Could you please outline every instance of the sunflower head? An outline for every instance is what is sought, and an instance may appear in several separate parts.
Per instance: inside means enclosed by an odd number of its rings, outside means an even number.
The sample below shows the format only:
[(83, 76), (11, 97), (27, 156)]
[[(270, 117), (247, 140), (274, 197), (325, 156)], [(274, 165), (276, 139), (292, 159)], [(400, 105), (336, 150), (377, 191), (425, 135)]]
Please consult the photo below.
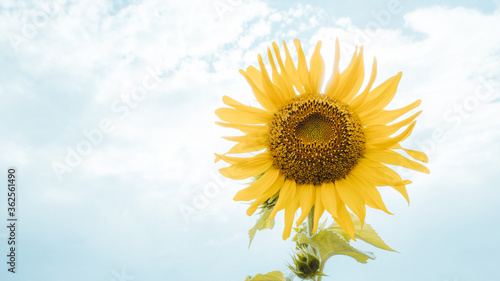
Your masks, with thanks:
[[(231, 165), (220, 170), (224, 176), (238, 180), (259, 176), (249, 186), (236, 194), (235, 201), (253, 201), (247, 212), (252, 215), (261, 204), (272, 198), (274, 206), (269, 219), (273, 219), (278, 211), (285, 210), (285, 221), (284, 240), (289, 236), (297, 210), (301, 208), (301, 213), (296, 222), (300, 226), (314, 205), (314, 232), (322, 214), (327, 211), (350, 236), (354, 238), (354, 225), (348, 210), (352, 211), (363, 224), (367, 206), (389, 213), (376, 187), (390, 186), (400, 193), (409, 201), (405, 186), (411, 182), (403, 179), (388, 165), (399, 166), (428, 174), (428, 169), (419, 162), (427, 162), (427, 156), (421, 152), (403, 148), (400, 143), (410, 135), (415, 125), (418, 112), (410, 116), (404, 116), (419, 105), (421, 101), (416, 101), (400, 109), (390, 110), (385, 109), (395, 95), (401, 76), (401, 72), (372, 89), (376, 76), (376, 60), (374, 60), (370, 78), (365, 88), (361, 89), (364, 79), (363, 48), (356, 49), (350, 63), (344, 71), (340, 72), (339, 67), (340, 53), (337, 39), (332, 76), (324, 88), (324, 63), (320, 53), (322, 42), (318, 42), (308, 65), (299, 40), (295, 40), (297, 64), (292, 57), (284, 41), (284, 59), (276, 42), (267, 51), (271, 70), (269, 74), (260, 55), (258, 57), (259, 69), (251, 66), (240, 72), (248, 82), (260, 107), (244, 105), (227, 96), (222, 97), (228, 107), (217, 109), (216, 114), (223, 122), (217, 122), (219, 125), (240, 130), (244, 135), (225, 138), (236, 143), (225, 155), (216, 154), (216, 161), (223, 160)], [(240, 157), (230, 156), (232, 154), (244, 154)]]

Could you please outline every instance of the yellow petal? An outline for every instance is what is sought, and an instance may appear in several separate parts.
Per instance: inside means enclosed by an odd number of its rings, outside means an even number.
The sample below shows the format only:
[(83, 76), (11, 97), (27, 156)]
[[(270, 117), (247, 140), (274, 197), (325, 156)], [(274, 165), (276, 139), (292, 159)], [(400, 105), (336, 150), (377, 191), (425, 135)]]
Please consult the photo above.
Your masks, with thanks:
[(320, 53), (321, 41), (318, 41), (314, 52), (311, 58), (310, 71), (310, 75), (309, 80), (310, 82), (311, 92), (319, 94), (321, 90), (323, 83), (324, 78), (325, 66), (324, 61)]
[(319, 221), (325, 210), (324, 205), (323, 207), (321, 196), (322, 198), (321, 191), (322, 186), (320, 184), (319, 186), (315, 186), (316, 192), (315, 190), (316, 199), (315, 197), (314, 220), (313, 233), (316, 233), (319, 222)]
[(383, 124), (387, 124), (395, 120), (413, 109), (417, 107), (421, 104), (421, 100), (418, 100), (402, 108), (394, 110), (384, 110), (376, 112), (370, 115), (366, 115), (362, 120), (363, 125)]
[(360, 117), (363, 118), (372, 114), (378, 111), (383, 109), (392, 100), (396, 93), (399, 82), (401, 78), (402, 74), (400, 71), (397, 75), (392, 77), (387, 80), (370, 92), (370, 95), (375, 98), (371, 99), (368, 96), (368, 99), (364, 104), (360, 106), (358, 112)]
[(298, 73), (288, 49), (286, 44), (283, 40), (283, 43), (285, 51), (286, 56), (285, 65), (286, 70), (292, 82), (299, 94), (303, 94), (306, 92), (305, 91), (304, 87), (300, 81)]
[(298, 194), (299, 200), (299, 205), (301, 209), (301, 215), (297, 221), (296, 225), (299, 226), (304, 220), (308, 215), (312, 207), (315, 200), (315, 189), (314, 185), (310, 184), (304, 184), (297, 187)]
[(332, 89), (334, 91), (331, 93), (326, 93), (330, 96), (338, 99), (343, 100), (342, 98), (346, 95), (344, 92), (344, 88), (350, 74), (352, 74), (352, 70), (355, 68), (357, 61), (358, 47), (356, 47), (356, 48), (350, 63), (346, 69), (341, 73), (339, 75), (339, 81), (336, 88)]
[(298, 60), (297, 71), (299, 79), (305, 90), (305, 93), (314, 93), (312, 90), (309, 79), (309, 71), (308, 71), (306, 59), (299, 40), (295, 38), (294, 42), (298, 55)]
[(272, 166), (272, 159), (269, 153), (267, 151), (248, 158), (239, 158), (241, 159), (230, 166), (220, 169), (220, 173), (226, 177), (237, 180), (244, 179), (254, 176), (258, 175), (264, 172)]
[(415, 126), (416, 122), (417, 121), (413, 121), (403, 132), (396, 136), (391, 138), (385, 138), (376, 140), (368, 141), (367, 140), (366, 147), (368, 149), (377, 149), (375, 148), (385, 149), (390, 148), (402, 141), (406, 139), (411, 133)]
[(247, 210), (247, 215), (251, 215), (258, 209), (259, 205), (263, 203), (280, 191), (280, 190), (283, 186), (285, 180), (284, 176), (280, 174), (274, 183), (263, 193), (253, 201), (251, 205)]
[(299, 205), (298, 198), (294, 197), (296, 198), (292, 198), (292, 199), (285, 208), (285, 225), (283, 235), (283, 240), (286, 240), (290, 235), (293, 224), (294, 218)]
[[(223, 97), (223, 101), (225, 104), (235, 108), (240, 109), (244, 111), (261, 111), (263, 110), (259, 109), (249, 106), (247, 106), (235, 100), (228, 96), (224, 95)], [(245, 109), (248, 108), (248, 110)]]
[(367, 126), (364, 128), (364, 132), (367, 139), (371, 139), (374, 140), (387, 137), (395, 133), (403, 127), (406, 126), (412, 122), (420, 115), (422, 111), (419, 111), (408, 118), (397, 123), (395, 123), (391, 125), (373, 125)]
[[(359, 162), (349, 173), (360, 177), (361, 178), (365, 178), (377, 186), (381, 186), (404, 185), (412, 182), (407, 180), (402, 180), (393, 170), (382, 164), (365, 158), (359, 160)], [(388, 170), (394, 172), (397, 176), (392, 173), (388, 172)]]
[(370, 207), (381, 210), (389, 214), (391, 214), (387, 209), (385, 205), (379, 192), (373, 183), (369, 183), (367, 179), (361, 176), (359, 176), (354, 173), (349, 173), (348, 177), (348, 181), (350, 182), (360, 190), (358, 194), (362, 197), (364, 202)]
[(266, 139), (263, 139), (263, 142), (259, 143), (255, 143), (241, 142), (233, 146), (227, 153), (228, 154), (237, 154), (254, 152), (262, 150), (268, 147), (268, 146), (265, 142)]
[(359, 91), (362, 85), (364, 78), (365, 73), (364, 69), (363, 54), (363, 47), (360, 47), (359, 53), (355, 59), (352, 68), (348, 69), (341, 74), (341, 80), (339, 84), (338, 97), (346, 103), (349, 103), (352, 99)]
[(217, 121), (216, 124), (223, 127), (238, 129), (246, 134), (265, 134), (269, 132), (269, 126), (267, 125), (247, 125), (243, 124), (227, 123)]
[[(379, 175), (386, 178), (398, 181), (402, 181), (401, 177), (395, 171), (390, 168), (379, 162), (370, 160), (365, 158), (366, 159), (363, 159), (366, 165), (376, 168)], [(402, 194), (409, 204), (409, 199), (405, 186), (405, 184), (409, 184), (407, 183), (402, 183), (400, 184), (387, 184), (387, 185), (392, 187), (396, 190)]]
[(283, 77), (284, 82), (287, 89), (288, 90), (284, 91), (285, 97), (288, 100), (296, 97), (296, 94), (294, 90), (294, 86), (292, 82), (292, 79), (288, 73), (284, 64), (282, 60), (280, 52), (277, 44), (273, 42), (272, 46), (276, 57), (276, 59), (280, 68), (281, 74)]
[(286, 73), (286, 69), (282, 59), (281, 56), (280, 51), (278, 45), (274, 42), (273, 41), (272, 45), (276, 59), (280, 68), (281, 73)]
[(270, 48), (268, 46), (267, 50), (268, 54), (268, 58), (271, 66), (271, 73), (272, 81), (269, 81), (274, 85), (274, 89), (277, 95), (279, 96), (279, 100), (285, 100), (285, 97), (283, 91), (282, 85), (283, 83), (282, 78), (279, 74), (272, 55)]
[[(264, 88), (262, 78), (262, 74), (258, 69), (253, 66), (248, 66), (245, 72), (245, 73), (251, 80), (258, 89), (263, 92), (264, 90)], [(240, 73), (243, 72), (242, 68), (241, 70), (240, 68)]]
[(272, 81), (276, 88), (276, 91), (280, 97), (281, 100), (287, 100), (289, 96), (293, 95), (293, 86), (288, 79), (284, 79), (281, 74), (280, 75), (274, 62), (274, 61), (270, 48), (268, 48), (268, 55), (269, 59), (272, 69)]
[(260, 112), (256, 110), (254, 111), (245, 111), (237, 109), (229, 108), (218, 108), (215, 112), (218, 117), (223, 121), (240, 124), (265, 124), (269, 123), (272, 119), (272, 115), (266, 111)]
[(230, 141), (247, 143), (248, 144), (261, 144), (261, 143), (266, 141), (268, 136), (267, 134), (246, 134), (248, 135), (238, 136), (231, 136), (221, 137), (223, 138)]
[[(246, 72), (242, 70), (239, 71), (244, 77), (247, 81), (251, 87), (255, 97), (260, 104), (267, 110), (271, 112), (275, 112), (278, 108), (274, 101), (265, 93), (262, 83), (262, 76), (260, 72), (256, 69), (252, 67), (248, 67)], [(252, 73), (252, 77), (254, 77), (255, 71), (257, 71), (260, 78), (251, 78), (250, 74)], [(257, 87), (256, 83), (260, 83)]]
[(337, 201), (335, 187), (333, 183), (324, 183), (321, 188), (321, 196), (322, 204), (327, 211), (334, 217), (338, 217), (337, 211), (338, 207), (337, 205)]
[(425, 163), (428, 163), (428, 158), (426, 154), (422, 152), (409, 149), (402, 148), (400, 144), (396, 144), (391, 148), (394, 149), (403, 149), (409, 156), (418, 161), (421, 161)]
[(261, 74), (262, 72), (262, 78), (264, 90), (267, 95), (273, 102), (278, 108), (285, 104), (285, 99), (284, 101), (283, 95), (280, 91), (280, 89), (270, 80), (269, 76), (262, 59), (261, 55), (259, 53), (258, 58), (259, 63)]
[(332, 75), (325, 89), (325, 94), (331, 97), (335, 97), (335, 93), (339, 83), (340, 79), (339, 68), (340, 54), (340, 50), (338, 38), (336, 40), (335, 46), (336, 44), (335, 51), (334, 66), (333, 70)]
[(365, 102), (372, 86), (376, 78), (377, 70), (377, 62), (375, 58), (374, 57), (370, 79), (368, 83), (363, 92), (354, 98), (348, 105), (354, 109), (354, 111), (358, 111), (359, 106)]
[(281, 210), (286, 207), (287, 204), (295, 197), (296, 191), (296, 185), (295, 181), (291, 180), (285, 180), (285, 182), (282, 187), (280, 191), (278, 199), (274, 208), (270, 215), (269, 219), (274, 219), (277, 212)]
[(252, 200), (256, 198), (271, 186), (275, 183), (278, 178), (279, 174), (279, 170), (273, 167), (272, 167), (264, 173), (258, 180), (254, 182), (246, 188), (239, 191), (235, 196), (233, 200), (238, 201), (248, 201)]
[(216, 161), (214, 162), (219, 162), (217, 161), (222, 160), (226, 162), (226, 163), (233, 164), (239, 161), (243, 161), (241, 160), (245, 158), (239, 157), (233, 157), (225, 155), (221, 155), (221, 154), (214, 153), (216, 157)]
[(401, 194), (402, 194), (405, 199), (407, 200), (408, 204), (410, 204), (409, 196), (408, 195), (405, 185), (402, 185), (398, 186), (390, 186), (393, 188)]
[(359, 190), (356, 186), (352, 185), (351, 182), (345, 179), (341, 179), (336, 181), (335, 182), (335, 186), (339, 195), (341, 199), (354, 213), (360, 220), (362, 226), (364, 225), (364, 221), (366, 213), (365, 203), (361, 196), (358, 194)]
[(265, 115), (272, 115), (272, 113), (262, 109), (250, 106), (245, 105), (227, 96), (223, 96), (223, 101), (225, 104), (230, 106), (236, 109), (246, 112), (255, 113)]
[(355, 231), (354, 224), (348, 211), (345, 205), (340, 198), (340, 197), (337, 192), (336, 190), (337, 206), (337, 212), (338, 216), (337, 217), (333, 217), (340, 227), (346, 231), (353, 240), (356, 240), (354, 236), (355, 235)]
[(364, 155), (366, 158), (386, 164), (399, 166), (425, 173), (430, 173), (429, 169), (421, 164), (405, 157), (394, 151), (390, 150), (385, 150), (381, 151), (377, 150), (367, 150)]
[(425, 162), (423, 163), (428, 163), (428, 158), (426, 154), (422, 152), (408, 149), (403, 148), (404, 151), (414, 159), (420, 161)]

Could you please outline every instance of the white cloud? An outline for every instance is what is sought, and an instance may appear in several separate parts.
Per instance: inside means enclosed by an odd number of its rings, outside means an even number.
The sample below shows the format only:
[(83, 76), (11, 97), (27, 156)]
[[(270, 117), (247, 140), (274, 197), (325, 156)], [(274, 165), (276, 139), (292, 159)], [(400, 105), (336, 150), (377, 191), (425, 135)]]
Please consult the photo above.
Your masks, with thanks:
[[(4, 166), (16, 161), (22, 169), (37, 170), (31, 176), (26, 171), (25, 212), (52, 225), (61, 224), (57, 216), (62, 209), (63, 233), (84, 240), (85, 247), (79, 248), (83, 261), (98, 252), (108, 264), (119, 261), (135, 265), (134, 270), (155, 280), (161, 277), (152, 273), (166, 261), (173, 275), (199, 280), (199, 274), (225, 269), (224, 264), (231, 263), (230, 279), (242, 277), (248, 266), (255, 270), (280, 266), (287, 257), (285, 245), (268, 256), (266, 250), (280, 239), (280, 224), (273, 233), (262, 233), (263, 237), (251, 252), (246, 252), (247, 230), (253, 219), (244, 215), (245, 206), (230, 200), (241, 184), (232, 181), (222, 185), (206, 205), (198, 209), (193, 223), (186, 223), (178, 210), (179, 203), (193, 207), (195, 198), (203, 196), (214, 180), (213, 152), (224, 152), (231, 144), (219, 138), (232, 132), (215, 126), (214, 109), (222, 105), (221, 95), (228, 95), (246, 103), (256, 104), (249, 88), (236, 70), (257, 64), (257, 53), (264, 53), (272, 41), (286, 40), (291, 48), (293, 36), (300, 37), (309, 57), (317, 40), (324, 41), (322, 51), (330, 71), (335, 37), (339, 37), (343, 46), (343, 67), (352, 54), (351, 45), (365, 37), (365, 63), (370, 70), (372, 57), (377, 56), (379, 68), (377, 84), (401, 70), (404, 74), (394, 107), (422, 98), (424, 113), (419, 119), (412, 146), (417, 147), (439, 128), (449, 133), (448, 137), (431, 152), (431, 176), (417, 178), (410, 188), (412, 207), (406, 207), (404, 200), (394, 193), (382, 192), (397, 214), (388, 224), (385, 216), (371, 211), (372, 224), (400, 247), (407, 247), (398, 222), (417, 230), (421, 216), (431, 217), (437, 206), (427, 208), (426, 204), (440, 204), (428, 198), (435, 196), (443, 200), (453, 188), (461, 191), (450, 197), (457, 200), (464, 196), (485, 202), (481, 208), (470, 211), (471, 216), (494, 205), (481, 187), (471, 187), (475, 181), (484, 186), (493, 184), (494, 167), (498, 167), (498, 102), (483, 99), (454, 129), (455, 122), (442, 115), (456, 104), (462, 106), (481, 84), (479, 76), (492, 83), (498, 99), (500, 55), (498, 51), (500, 40), (495, 34), (500, 20), (498, 9), (490, 15), (468, 9), (435, 7), (417, 10), (404, 14), (405, 27), (372, 30), (354, 25), (348, 16), (331, 22), (322, 9), (309, 5), (293, 5), (286, 9), (273, 9), (260, 1), (244, 2), (231, 1), (209, 2), (199, 0), (186, 2), (145, 1), (132, 3), (119, 9), (107, 2), (70, 2), (51, 14), (47, 23), (39, 28), (34, 36), (13, 49), (7, 36), (1, 43), (3, 68), (0, 89), (9, 94), (0, 104), (13, 119), (1, 125), (3, 132), (11, 132), (15, 138), (2, 140), (1, 145)], [(50, 169), (52, 161), (65, 162), (66, 146), (75, 149), (85, 138), (83, 131), (99, 128), (99, 123), (104, 117), (114, 121), (114, 128), (73, 171), (64, 175), (64, 181), (60, 184)], [(0, 34), (21, 34), (28, 15), (40, 10), (40, 5), (13, 2), (4, 4)], [(160, 69), (161, 82), (126, 116), (112, 110), (112, 105), (131, 93), (149, 74), (148, 69)], [(158, 260), (142, 259), (133, 256), (146, 248)], [(41, 233), (40, 243), (50, 244), (54, 230)], [(202, 264), (208, 255), (220, 261), (210, 269)], [(468, 184), (453, 180), (453, 187), (447, 186), (451, 170)], [(194, 272), (188, 262), (191, 255), (202, 273)], [(171, 248), (180, 254), (181, 263), (171, 258)], [(447, 210), (445, 218), (455, 222), (460, 219)], [(107, 267), (100, 279), (110, 279)], [(213, 3), (227, 4), (222, 12)], [(37, 225), (31, 222), (25, 228), (34, 231)], [(433, 219), (430, 226), (438, 228), (439, 220)], [(84, 228), (95, 224), (100, 232)], [(31, 261), (34, 265), (35, 250), (27, 250), (32, 256)], [(386, 269), (389, 265), (380, 260), (379, 266)], [(246, 265), (248, 255), (255, 264)], [(26, 239), (36, 239), (32, 234), (26, 234)], [(43, 252), (49, 248), (38, 245)], [(241, 246), (234, 252), (228, 249)], [(451, 211), (461, 207), (453, 205)]]

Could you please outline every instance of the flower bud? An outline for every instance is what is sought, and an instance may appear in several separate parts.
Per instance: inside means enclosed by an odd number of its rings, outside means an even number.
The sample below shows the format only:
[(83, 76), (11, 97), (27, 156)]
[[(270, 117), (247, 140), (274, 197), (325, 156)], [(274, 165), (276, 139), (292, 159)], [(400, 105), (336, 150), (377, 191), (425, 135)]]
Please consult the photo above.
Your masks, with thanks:
[(315, 277), (319, 275), (324, 275), (319, 271), (321, 260), (318, 252), (313, 246), (305, 244), (299, 244), (297, 248), (296, 256), (292, 257), (295, 266), (287, 265), (298, 277), (302, 279), (306, 279), (315, 280)]

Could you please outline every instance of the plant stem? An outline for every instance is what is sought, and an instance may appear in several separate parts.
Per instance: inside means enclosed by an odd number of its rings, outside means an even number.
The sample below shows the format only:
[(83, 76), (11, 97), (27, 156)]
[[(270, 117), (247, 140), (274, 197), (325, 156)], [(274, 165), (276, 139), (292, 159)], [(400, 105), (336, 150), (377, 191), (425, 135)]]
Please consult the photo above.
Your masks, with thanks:
[[(320, 271), (322, 274), (323, 272), (323, 268), (324, 270), (325, 263), (322, 261), (320, 264), (319, 272)], [(318, 276), (316, 281), (321, 281), (322, 277), (321, 275), (319, 276)]]
[[(313, 233), (314, 223), (314, 216), (315, 206), (313, 205), (308, 215), (308, 221), (307, 219), (308, 225), (308, 231), (309, 237), (311, 237), (315, 234)], [(325, 265), (325, 261), (321, 261), (319, 271), (322, 273)], [(321, 281), (322, 277), (323, 276), (318, 276), (316, 280), (317, 281)]]
[(314, 222), (314, 214), (315, 206), (313, 205), (308, 215), (308, 231), (309, 237), (311, 237), (315, 234), (313, 232)]

